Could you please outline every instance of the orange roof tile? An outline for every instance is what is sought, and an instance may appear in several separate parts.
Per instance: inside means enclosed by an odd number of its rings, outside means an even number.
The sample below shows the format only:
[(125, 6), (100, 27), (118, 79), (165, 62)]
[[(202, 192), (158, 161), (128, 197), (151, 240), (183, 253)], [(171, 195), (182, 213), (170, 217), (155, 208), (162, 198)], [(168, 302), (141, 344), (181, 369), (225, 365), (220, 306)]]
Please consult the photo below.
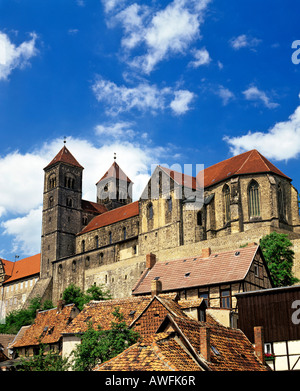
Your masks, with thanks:
[(75, 158), (66, 147), (67, 146), (64, 146), (53, 159), (44, 169), (44, 170), (50, 167), (55, 164), (59, 163), (60, 162), (64, 163), (81, 168), (83, 168), (78, 162)]
[(22, 338), (12, 345), (14, 348), (18, 347), (38, 345), (42, 343), (48, 344), (58, 342), (62, 337), (61, 333), (66, 326), (70, 321), (76, 315), (78, 311), (74, 304), (70, 304), (64, 306), (59, 312), (56, 308), (52, 309), (38, 312), (34, 322), (25, 332)]
[(194, 287), (243, 280), (247, 274), (259, 246), (255, 245), (225, 252), (212, 254), (207, 258), (202, 258), (201, 256), (174, 260), (157, 262), (149, 271), (147, 269), (135, 286), (132, 292), (133, 295), (148, 294), (151, 292), (151, 281), (158, 277), (162, 284), (162, 291), (165, 292)]
[[(225, 180), (235, 175), (249, 174), (256, 173), (263, 173), (268, 172), (277, 174), (291, 180), (289, 177), (284, 174), (276, 167), (262, 155), (256, 150), (251, 150), (223, 161), (204, 169), (204, 186), (206, 188), (215, 184), (223, 180)], [(203, 172), (197, 173), (197, 177), (203, 173)]]
[(6, 278), (11, 276), (12, 274), (13, 269), (14, 265), (14, 262), (3, 259), (1, 259), (1, 260), (4, 270)]
[(25, 258), (15, 262), (10, 262), (14, 265), (9, 265), (9, 267), (13, 266), (11, 276), (5, 282), (5, 284), (13, 281), (31, 276), (40, 273), (40, 266), (41, 254), (36, 254), (36, 255), (29, 257)]
[(141, 342), (134, 344), (117, 356), (102, 364), (95, 367), (93, 371), (200, 371), (201, 369), (182, 347), (182, 346), (167, 334), (162, 332), (161, 334), (149, 337)]
[(81, 205), (83, 212), (88, 212), (96, 214), (96, 213), (99, 214), (107, 212), (107, 207), (106, 209), (105, 205), (85, 200), (81, 200)]
[(135, 202), (125, 205), (104, 213), (92, 219), (90, 223), (79, 233), (79, 235), (117, 222), (139, 215), (139, 202), (135, 200)]
[(97, 183), (97, 184), (104, 179), (113, 178), (120, 179), (129, 183), (132, 182), (129, 178), (123, 171), (115, 161), (108, 170), (101, 178)]

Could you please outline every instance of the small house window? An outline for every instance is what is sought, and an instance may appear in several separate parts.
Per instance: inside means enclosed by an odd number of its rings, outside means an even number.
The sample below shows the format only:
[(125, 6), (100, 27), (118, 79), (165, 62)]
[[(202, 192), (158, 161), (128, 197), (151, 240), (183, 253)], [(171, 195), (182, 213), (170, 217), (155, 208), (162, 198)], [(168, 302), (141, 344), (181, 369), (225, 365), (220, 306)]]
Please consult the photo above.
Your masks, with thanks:
[(204, 300), (207, 307), (209, 307), (209, 294), (208, 292), (204, 292), (198, 291), (198, 296), (199, 298), (203, 298), (203, 300)]
[(254, 265), (254, 271), (255, 277), (259, 277), (259, 266), (258, 265)]
[(231, 307), (231, 303), (230, 290), (228, 289), (224, 289), (226, 290), (221, 290), (221, 303), (220, 303), (222, 308), (229, 308)]

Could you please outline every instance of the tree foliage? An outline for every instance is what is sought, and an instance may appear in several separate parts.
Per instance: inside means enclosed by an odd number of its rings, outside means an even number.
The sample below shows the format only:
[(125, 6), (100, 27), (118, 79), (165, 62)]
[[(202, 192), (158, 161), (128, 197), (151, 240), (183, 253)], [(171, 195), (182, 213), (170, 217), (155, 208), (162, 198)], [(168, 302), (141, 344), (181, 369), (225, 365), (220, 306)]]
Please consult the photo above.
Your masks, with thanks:
[(62, 297), (64, 301), (68, 304), (74, 303), (80, 311), (82, 310), (84, 305), (85, 304), (92, 300), (107, 300), (112, 298), (108, 290), (104, 289), (103, 286), (99, 286), (93, 285), (84, 293), (81, 289), (73, 284), (70, 284), (64, 291)]
[(38, 309), (43, 310), (53, 308), (52, 302), (48, 300), (42, 303), (40, 297), (36, 297), (31, 300), (29, 305), (27, 309), (13, 310), (6, 316), (5, 323), (0, 325), (0, 333), (17, 334), (20, 328), (23, 326), (29, 325), (33, 323)]
[(295, 277), (294, 278), (292, 270), (294, 259), (294, 252), (291, 247), (292, 247), (292, 242), (288, 239), (288, 235), (275, 232), (272, 233), (263, 237), (260, 242), (260, 245), (269, 270), (275, 287), (286, 286), (292, 285), (300, 281)]
[(136, 331), (129, 329), (124, 320), (124, 316), (120, 312), (118, 307), (116, 307), (113, 313), (115, 320), (111, 322), (111, 328), (108, 330), (103, 330), (99, 326), (97, 330), (93, 328), (92, 324), (90, 323), (87, 331), (81, 336), (81, 344), (77, 345), (73, 353), (74, 358), (73, 363), (73, 369), (79, 371), (90, 371), (98, 364), (106, 361), (116, 356), (138, 340), (140, 336)]
[(21, 371), (65, 371), (70, 368), (70, 364), (67, 358), (63, 358), (59, 353), (49, 350), (46, 353), (47, 345), (41, 344), (39, 348), (38, 354), (35, 355), (29, 358), (22, 357), (20, 362), (18, 370)]

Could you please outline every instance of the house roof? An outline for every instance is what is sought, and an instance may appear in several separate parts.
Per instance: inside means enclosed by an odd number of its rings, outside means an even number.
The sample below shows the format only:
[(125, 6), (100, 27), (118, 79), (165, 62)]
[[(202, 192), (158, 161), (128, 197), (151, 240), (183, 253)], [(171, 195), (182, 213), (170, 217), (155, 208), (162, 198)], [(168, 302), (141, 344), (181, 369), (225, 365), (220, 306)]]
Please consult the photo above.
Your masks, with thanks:
[(101, 214), (101, 215), (94, 217), (91, 221), (79, 234), (80, 235), (105, 226), (139, 215), (139, 201), (134, 202), (117, 208)]
[[(254, 149), (220, 162), (216, 164), (204, 169), (204, 186), (206, 188), (215, 184), (221, 181), (229, 178), (235, 175), (249, 174), (260, 173), (266, 173), (264, 172), (274, 173), (290, 180), (292, 180), (283, 173), (268, 160), (256, 150)], [(203, 172), (201, 172), (197, 174), (198, 178)]]
[(130, 179), (119, 166), (115, 161), (108, 170), (101, 178), (97, 183), (97, 184), (103, 180), (105, 179), (114, 178), (121, 180), (126, 181), (129, 183), (133, 182)]
[(6, 278), (11, 276), (12, 274), (13, 268), (14, 266), (14, 262), (6, 260), (1, 258), (0, 261), (2, 264), (3, 265), (4, 271)]
[(49, 310), (43, 311), (38, 312), (34, 322), (25, 332), (22, 338), (12, 345), (15, 348), (26, 346), (31, 346), (38, 345), (42, 343), (49, 344), (58, 342), (62, 336), (61, 337), (61, 333), (70, 321), (74, 315), (78, 310), (74, 304), (65, 305), (61, 310), (54, 308)]
[(78, 162), (68, 149), (64, 146), (53, 159), (44, 169), (44, 170), (58, 163), (63, 163), (81, 168), (83, 169), (83, 168)]
[(171, 324), (173, 328), (193, 350), (201, 358), (200, 335), (200, 329), (204, 327), (210, 330), (210, 335), (211, 357), (210, 362), (204, 361), (211, 371), (265, 371), (267, 369), (260, 361), (255, 354), (253, 346), (241, 330), (231, 328), (216, 324), (214, 325), (201, 322), (188, 318), (181, 318), (168, 315), (157, 332), (164, 332), (164, 329)]
[(85, 200), (83, 200), (81, 201), (81, 205), (83, 212), (85, 212), (97, 214), (101, 214), (107, 212), (107, 209), (105, 205)]
[(146, 339), (131, 346), (119, 355), (104, 363), (95, 367), (94, 371), (168, 371), (200, 371), (201, 369), (186, 351), (182, 348), (183, 347), (166, 333), (160, 333), (160, 334), (147, 337)]
[(100, 325), (102, 329), (109, 329), (111, 326), (111, 322), (116, 320), (112, 314), (116, 307), (118, 307), (120, 311), (124, 316), (124, 320), (128, 326), (144, 309), (150, 301), (152, 297), (145, 297), (141, 296), (139, 297), (132, 297), (120, 299), (97, 301), (92, 301), (85, 305), (83, 309), (73, 321), (69, 325), (64, 328), (63, 333), (67, 334), (70, 333), (80, 333), (85, 332), (88, 328), (88, 324), (90, 321), (95, 329)]
[(146, 269), (133, 289), (132, 295), (147, 294), (151, 293), (151, 281), (158, 278), (162, 284), (162, 291), (165, 292), (200, 286), (206, 286), (210, 285), (243, 280), (246, 276), (248, 272), (259, 246), (255, 245), (229, 251), (211, 254), (207, 259), (200, 256), (158, 262), (150, 269)]
[(10, 283), (14, 281), (28, 277), (40, 273), (40, 266), (41, 254), (36, 254), (36, 255), (19, 260), (15, 262), (12, 262), (6, 261), (6, 264), (8, 268), (8, 272), (10, 273), (10, 277), (6, 280), (5, 280), (4, 284)]

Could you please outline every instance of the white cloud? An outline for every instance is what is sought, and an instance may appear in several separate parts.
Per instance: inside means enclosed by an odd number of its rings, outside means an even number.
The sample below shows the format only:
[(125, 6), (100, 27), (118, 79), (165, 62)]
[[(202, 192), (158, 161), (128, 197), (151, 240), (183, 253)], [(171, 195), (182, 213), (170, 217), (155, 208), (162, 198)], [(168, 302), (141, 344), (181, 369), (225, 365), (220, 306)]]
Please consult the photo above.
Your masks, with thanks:
[(216, 95), (217, 95), (222, 99), (223, 105), (227, 105), (229, 102), (231, 100), (235, 98), (235, 95), (229, 89), (224, 87), (225, 86), (220, 85), (215, 91)]
[[(44, 173), (43, 169), (53, 158), (63, 146), (61, 139), (56, 139), (43, 145), (30, 153), (23, 154), (17, 151), (0, 158), (0, 187), (6, 191), (0, 192), (0, 224), (3, 232), (0, 236), (0, 248), (7, 248), (7, 241), (12, 242), (11, 250), (21, 256), (31, 255), (40, 251), (41, 223), (41, 217)], [(174, 155), (172, 146), (149, 146), (145, 143), (131, 142), (116, 138), (109, 145), (103, 142), (103, 134), (107, 134), (109, 128), (116, 133), (121, 132), (125, 133), (131, 129), (130, 124), (123, 123), (96, 126), (94, 144), (86, 140), (71, 137), (67, 138), (67, 147), (77, 160), (85, 169), (83, 173), (83, 199), (96, 202), (96, 188), (95, 184), (102, 176), (113, 162), (114, 152), (117, 156), (117, 161), (124, 171), (134, 183), (133, 190), (133, 198), (138, 200), (150, 176), (151, 164)], [(144, 133), (141, 138), (147, 138)], [(5, 258), (3, 251), (1, 255)]]
[(136, 133), (132, 128), (133, 123), (129, 122), (116, 122), (118, 123), (107, 124), (103, 125), (103, 124), (98, 125), (95, 127), (95, 131), (97, 135), (107, 137), (114, 139), (120, 139), (118, 140), (125, 139), (123, 138), (129, 139), (133, 138), (136, 134)]
[(195, 50), (194, 49), (193, 53), (195, 60), (190, 62), (189, 65), (195, 68), (197, 68), (200, 66), (204, 65), (208, 65), (211, 61), (211, 59), (209, 53), (206, 49), (207, 48), (201, 48), (203, 49)]
[(22, 68), (29, 64), (29, 59), (37, 54), (36, 43), (37, 36), (35, 33), (31, 33), (31, 39), (22, 43), (18, 46), (15, 46), (10, 40), (8, 36), (4, 33), (0, 32), (0, 80), (3, 79), (3, 80), (7, 79), (11, 72), (16, 68)]
[[(155, 85), (151, 85), (145, 82), (141, 83), (135, 87), (119, 86), (112, 82), (99, 77), (92, 87), (97, 100), (105, 103), (107, 107), (107, 114), (115, 115), (119, 113), (136, 109), (140, 111), (149, 111), (154, 112), (165, 110), (168, 106), (177, 114), (183, 114), (188, 108), (188, 104), (191, 100), (194, 94), (186, 90), (177, 90), (167, 87), (160, 89)], [(178, 109), (180, 104), (181, 104), (182, 110)]]
[(233, 49), (237, 50), (248, 47), (249, 48), (253, 48), (257, 46), (261, 43), (261, 40), (254, 37), (247, 36), (246, 34), (243, 34), (235, 38), (232, 38), (229, 42)]
[[(200, 38), (200, 25), (203, 20), (204, 11), (210, 0), (173, 0), (163, 9), (158, 10), (154, 7), (137, 5), (137, 3), (133, 3), (115, 15), (110, 20), (109, 26), (113, 26), (116, 21), (122, 24), (124, 31), (124, 36), (122, 40), (122, 45), (125, 50), (129, 51), (143, 44), (144, 54), (134, 57), (133, 60), (128, 60), (128, 64), (149, 75), (155, 68), (157, 64), (175, 54), (179, 54), (184, 55), (191, 44), (195, 41)], [(116, 3), (114, 0), (104, 1), (104, 5), (107, 12), (115, 9)]]
[(298, 157), (300, 152), (300, 106), (298, 106), (293, 114), (289, 117), (287, 121), (278, 122), (266, 132), (253, 132), (249, 131), (248, 134), (238, 137), (233, 137), (231, 138), (227, 136), (223, 138), (230, 146), (230, 151), (235, 155), (239, 154), (247, 150), (256, 149), (268, 158), (280, 161)]
[(195, 97), (195, 94), (187, 90), (177, 90), (179, 91), (175, 91), (175, 97), (173, 101), (170, 104), (171, 109), (175, 112), (175, 114), (179, 115), (183, 114), (190, 109), (189, 105), (194, 97)]
[(264, 91), (260, 90), (255, 86), (250, 86), (249, 88), (244, 91), (243, 92), (244, 95), (246, 100), (255, 101), (259, 101), (263, 103), (266, 107), (271, 109), (279, 106), (279, 104), (271, 101), (271, 100)]

